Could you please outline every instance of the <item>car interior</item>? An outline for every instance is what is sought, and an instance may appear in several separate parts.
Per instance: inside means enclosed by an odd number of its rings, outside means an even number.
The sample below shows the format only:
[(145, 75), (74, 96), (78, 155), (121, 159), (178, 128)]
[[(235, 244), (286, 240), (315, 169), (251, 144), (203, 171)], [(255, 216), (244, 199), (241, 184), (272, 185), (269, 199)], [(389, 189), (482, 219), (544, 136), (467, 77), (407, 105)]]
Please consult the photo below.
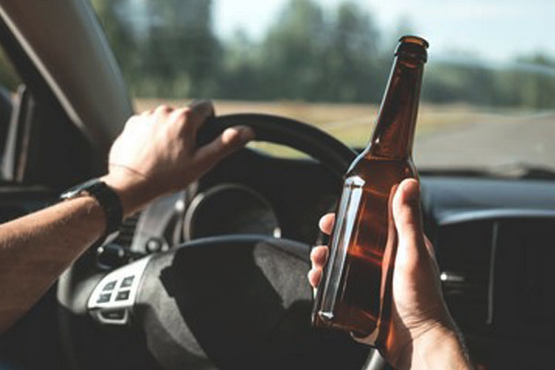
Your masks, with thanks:
[[(256, 132), (256, 143), (226, 158), (201, 179), (183, 190), (159, 199), (124, 221), (117, 238), (106, 245), (93, 245), (60, 278), (31, 311), (0, 337), (0, 369), (367, 369), (368, 370), (389, 368), (376, 350), (356, 342), (346, 333), (316, 330), (310, 326), (313, 292), (306, 278), (311, 247), (327, 243), (327, 237), (317, 229), (320, 216), (334, 211), (342, 186), (343, 176), (371, 133), (371, 124), (352, 135), (363, 137), (355, 144), (334, 134), (341, 130), (341, 121), (326, 132), (301, 114), (295, 115), (274, 108), (287, 102), (276, 99), (276, 105), (265, 110), (264, 100), (246, 107), (236, 103), (235, 110), (218, 110), (216, 96), (216, 117), (206, 123), (198, 138), (200, 145), (233, 125), (249, 125)], [(470, 120), (468, 133), (455, 124), (447, 123), (440, 139), (425, 133), (417, 135), (416, 162), (420, 175), (425, 233), (435, 246), (445, 300), (468, 346), (471, 359), (480, 369), (548, 367), (555, 347), (555, 253), (550, 236), (555, 227), (554, 101), (535, 110), (511, 110), (517, 118), (499, 113), (494, 118), (508, 122), (495, 133), (481, 131), (480, 121), (490, 113), (459, 114), (458, 121)], [(100, 11), (102, 1), (52, 0), (30, 4), (0, 0), (1, 69), (14, 75), (10, 81), (0, 73), (0, 222), (2, 223), (56, 203), (60, 192), (78, 183), (104, 174), (108, 150), (128, 117), (140, 106), (150, 107), (164, 97), (138, 104), (120, 64), (122, 59), (110, 43), (109, 28)], [(441, 104), (428, 101), (425, 94), (421, 113), (426, 120), (432, 107), (436, 104), (440, 112), (432, 117), (439, 121), (449, 118)], [(522, 152), (538, 161), (497, 161), (508, 156), (501, 148), (511, 148), (510, 156)], [(542, 66), (551, 72), (543, 79), (555, 90), (555, 64)], [(294, 150), (294, 155), (283, 155), (273, 149), (282, 145)], [(545, 142), (534, 141), (542, 147), (525, 146), (543, 135)], [(479, 166), (468, 166), (464, 159), (472, 158)], [(425, 73), (432, 74), (441, 69), (432, 65)], [(465, 106), (456, 102), (452, 105), (457, 112)], [(376, 80), (384, 88), (386, 75)], [(350, 107), (364, 103), (346, 100)], [(184, 1), (185, 6), (194, 7), (195, 1)], [(419, 147), (431, 147), (419, 156)], [(392, 48), (385, 64), (391, 65)], [(424, 126), (432, 130), (441, 122)], [(295, 97), (293, 106), (302, 111)]]

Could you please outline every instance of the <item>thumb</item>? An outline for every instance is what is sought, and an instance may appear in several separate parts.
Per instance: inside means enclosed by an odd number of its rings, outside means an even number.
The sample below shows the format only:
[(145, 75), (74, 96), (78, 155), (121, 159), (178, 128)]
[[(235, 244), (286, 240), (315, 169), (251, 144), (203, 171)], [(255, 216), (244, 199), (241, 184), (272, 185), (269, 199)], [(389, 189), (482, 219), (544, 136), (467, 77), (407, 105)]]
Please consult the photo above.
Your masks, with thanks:
[(404, 245), (416, 244), (417, 245), (424, 245), (420, 205), (420, 191), (419, 182), (414, 179), (405, 179), (400, 185), (394, 196), (392, 208), (393, 208), (393, 216), (399, 239), (399, 244)]
[(248, 127), (242, 126), (228, 128), (217, 138), (211, 142), (199, 148), (198, 149), (195, 154), (195, 159), (201, 168), (206, 169), (210, 168), (226, 156), (244, 146), (250, 140), (254, 139), (254, 132)]

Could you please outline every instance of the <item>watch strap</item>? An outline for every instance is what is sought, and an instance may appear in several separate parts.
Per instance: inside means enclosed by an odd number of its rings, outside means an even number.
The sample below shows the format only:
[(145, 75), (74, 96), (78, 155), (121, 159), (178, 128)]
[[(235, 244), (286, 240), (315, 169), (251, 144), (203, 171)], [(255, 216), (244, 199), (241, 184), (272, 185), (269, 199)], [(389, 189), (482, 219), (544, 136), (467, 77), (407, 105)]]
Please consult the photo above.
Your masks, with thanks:
[(102, 181), (99, 181), (86, 190), (88, 194), (95, 198), (104, 210), (106, 218), (106, 234), (111, 234), (119, 230), (122, 223), (123, 213), (121, 202), (120, 198), (115, 191)]
[(123, 211), (121, 201), (117, 193), (104, 182), (99, 179), (94, 179), (79, 185), (67, 191), (60, 196), (61, 199), (70, 199), (87, 194), (95, 198), (105, 213), (106, 225), (106, 229), (105, 234), (108, 235), (118, 231), (122, 223), (123, 215)]

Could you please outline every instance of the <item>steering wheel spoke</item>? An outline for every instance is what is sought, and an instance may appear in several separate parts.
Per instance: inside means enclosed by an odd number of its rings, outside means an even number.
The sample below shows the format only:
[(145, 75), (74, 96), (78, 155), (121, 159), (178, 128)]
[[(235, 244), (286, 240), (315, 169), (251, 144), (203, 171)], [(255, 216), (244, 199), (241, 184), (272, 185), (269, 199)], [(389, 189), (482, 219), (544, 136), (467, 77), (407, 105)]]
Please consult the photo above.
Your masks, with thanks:
[(88, 301), (87, 308), (92, 317), (103, 324), (122, 325), (128, 324), (133, 311), (133, 307), (137, 296), (141, 280), (152, 254), (139, 260), (108, 273), (105, 277), (101, 279), (93, 291)]

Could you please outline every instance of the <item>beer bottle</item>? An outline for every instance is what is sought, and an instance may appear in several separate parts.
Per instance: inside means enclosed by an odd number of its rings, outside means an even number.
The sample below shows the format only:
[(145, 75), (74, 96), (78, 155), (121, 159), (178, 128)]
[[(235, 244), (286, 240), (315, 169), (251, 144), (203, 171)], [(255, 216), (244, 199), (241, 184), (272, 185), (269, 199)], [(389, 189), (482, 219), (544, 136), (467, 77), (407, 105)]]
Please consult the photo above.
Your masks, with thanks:
[(331, 328), (353, 332), (366, 337), (366, 342), (379, 346), (386, 339), (390, 323), (391, 291), (392, 276), (397, 242), (397, 237), (391, 214), (391, 201), (398, 184), (405, 178), (417, 178), (417, 172), (412, 160), (412, 149), (424, 64), (427, 59), (427, 43), (424, 39), (413, 36), (404, 36), (399, 40), (392, 69), (369, 146), (354, 160), (345, 176), (344, 187), (337, 211), (334, 229), (330, 238), (329, 258), (324, 270), (313, 310), (313, 326)]

